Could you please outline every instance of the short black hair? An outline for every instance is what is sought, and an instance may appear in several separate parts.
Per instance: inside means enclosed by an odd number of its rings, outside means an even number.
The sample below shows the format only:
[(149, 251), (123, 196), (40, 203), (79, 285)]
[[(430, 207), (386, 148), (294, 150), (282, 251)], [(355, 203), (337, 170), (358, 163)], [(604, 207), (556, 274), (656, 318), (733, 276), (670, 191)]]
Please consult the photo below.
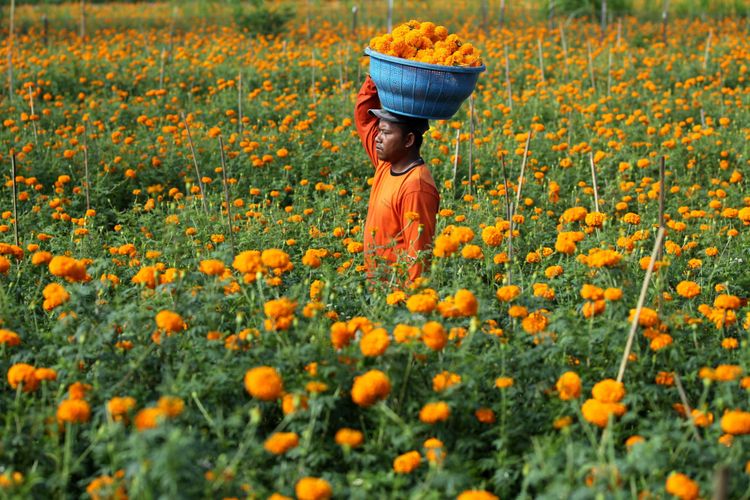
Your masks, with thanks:
[(412, 133), (414, 136), (414, 144), (419, 151), (423, 143), (424, 135), (424, 130), (422, 126), (417, 123), (408, 122), (406, 123), (394, 123), (394, 125), (398, 126), (405, 137), (408, 133)]

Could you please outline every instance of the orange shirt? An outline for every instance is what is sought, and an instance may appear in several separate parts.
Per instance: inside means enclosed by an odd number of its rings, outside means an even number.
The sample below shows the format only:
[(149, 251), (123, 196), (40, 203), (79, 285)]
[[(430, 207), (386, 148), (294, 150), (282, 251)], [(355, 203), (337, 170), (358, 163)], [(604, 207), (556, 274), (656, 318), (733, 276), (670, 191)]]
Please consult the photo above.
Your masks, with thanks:
[(386, 273), (390, 270), (379, 265), (378, 260), (384, 260), (392, 264), (405, 263), (408, 267), (409, 280), (414, 280), (421, 274), (422, 263), (417, 260), (417, 252), (431, 247), (436, 225), (436, 217), (439, 207), (439, 193), (428, 167), (423, 163), (401, 174), (391, 174), (391, 164), (378, 159), (374, 143), (378, 132), (378, 119), (367, 112), (371, 109), (381, 107), (375, 85), (368, 75), (358, 95), (355, 108), (355, 122), (363, 145), (375, 168), (364, 232), (365, 265), (370, 276)]

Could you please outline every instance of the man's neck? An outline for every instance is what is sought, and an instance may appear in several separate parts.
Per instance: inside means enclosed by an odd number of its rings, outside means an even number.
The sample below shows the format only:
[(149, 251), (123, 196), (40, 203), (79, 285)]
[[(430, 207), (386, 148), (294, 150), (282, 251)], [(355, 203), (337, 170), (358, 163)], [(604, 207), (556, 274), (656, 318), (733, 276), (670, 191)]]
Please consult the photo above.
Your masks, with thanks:
[(418, 152), (417, 154), (410, 155), (396, 162), (391, 164), (391, 172), (398, 174), (403, 173), (407, 171), (417, 165), (424, 162)]

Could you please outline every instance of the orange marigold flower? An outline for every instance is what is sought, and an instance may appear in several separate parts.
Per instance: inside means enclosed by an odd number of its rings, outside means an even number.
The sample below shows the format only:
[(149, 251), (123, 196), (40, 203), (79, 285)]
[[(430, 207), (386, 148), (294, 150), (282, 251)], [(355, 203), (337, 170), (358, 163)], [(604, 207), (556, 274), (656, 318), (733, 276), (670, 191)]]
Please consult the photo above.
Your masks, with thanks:
[(546, 315), (547, 310), (541, 309), (531, 313), (522, 320), (522, 327), (527, 334), (535, 334), (543, 332), (546, 328), (548, 324), (548, 319)]
[(333, 493), (330, 484), (325, 480), (321, 478), (311, 477), (304, 477), (297, 482), (295, 486), (295, 493), (298, 500), (325, 500), (330, 499)]
[(107, 402), (107, 410), (114, 421), (121, 421), (125, 419), (127, 415), (136, 405), (136, 401), (133, 397), (114, 397)]
[(496, 295), (498, 299), (503, 302), (509, 302), (513, 300), (520, 295), (521, 290), (518, 286), (514, 285), (508, 285), (504, 286), (497, 290)]
[(433, 295), (425, 293), (419, 293), (409, 297), (406, 302), (407, 309), (411, 312), (416, 313), (428, 313), (434, 310), (437, 306), (437, 299)]
[(393, 471), (400, 474), (407, 474), (413, 472), (420, 464), (421, 460), (421, 456), (418, 451), (413, 450), (396, 457), (393, 462)]
[(364, 442), (364, 437), (363, 433), (357, 430), (349, 428), (340, 428), (336, 433), (334, 438), (336, 443), (341, 446), (347, 446), (351, 448), (355, 448), (360, 446)]
[(503, 389), (507, 388), (512, 387), (514, 382), (513, 378), (504, 376), (500, 376), (502, 377), (498, 377), (495, 381), (495, 387), (499, 389)]
[(665, 488), (668, 493), (679, 498), (681, 500), (696, 500), (699, 496), (700, 492), (698, 484), (692, 480), (687, 475), (677, 472), (672, 472), (666, 480)]
[(451, 411), (447, 403), (440, 401), (425, 404), (420, 411), (419, 416), (420, 420), (424, 423), (431, 424), (444, 421), (449, 418)]
[(43, 306), (45, 310), (49, 311), (65, 303), (70, 299), (70, 295), (63, 286), (56, 283), (49, 283), (43, 290), (43, 295), (44, 299)]
[(465, 490), (458, 495), (457, 500), (498, 500), (499, 497), (485, 490)]
[(716, 297), (714, 301), (714, 307), (721, 309), (730, 309), (735, 310), (740, 308), (741, 304), (739, 297), (732, 295), (725, 294), (721, 294)]
[(232, 266), (234, 268), (241, 273), (254, 275), (263, 270), (263, 264), (261, 260), (261, 252), (254, 250), (247, 250), (249, 251), (244, 251), (235, 256)]
[(87, 280), (86, 268), (82, 261), (66, 256), (54, 256), (49, 262), (48, 266), (49, 270), (53, 275), (66, 278), (71, 281), (81, 282)]
[(446, 345), (448, 338), (444, 328), (439, 322), (431, 321), (424, 324), (422, 328), (422, 341), (431, 349), (435, 351), (442, 350)]
[(609, 420), (610, 415), (621, 416), (625, 413), (626, 407), (620, 403), (602, 402), (595, 399), (588, 399), (583, 405), (581, 410), (585, 420), (599, 427), (606, 427)]
[(287, 253), (279, 249), (267, 249), (262, 252), (261, 257), (261, 261), (264, 266), (274, 269), (286, 269), (290, 263), (290, 258)]
[(401, 324), (397, 324), (393, 331), (393, 336), (397, 343), (403, 343), (418, 339), (421, 335), (421, 331), (418, 327)]
[(621, 401), (625, 395), (625, 389), (623, 384), (612, 379), (606, 379), (597, 383), (592, 389), (592, 396), (598, 401), (605, 403), (616, 403)]
[(200, 272), (212, 276), (221, 276), (225, 270), (225, 266), (223, 262), (219, 260), (215, 259), (209, 259), (200, 261), (199, 268)]
[(299, 445), (299, 436), (293, 432), (277, 432), (268, 437), (265, 441), (263, 446), (266, 451), (276, 455), (280, 455)]
[(681, 281), (676, 287), (676, 292), (681, 296), (687, 298), (692, 298), (700, 294), (701, 288), (697, 283), (690, 281)]
[(720, 421), (721, 428), (723, 432), (734, 435), (739, 435), (750, 434), (750, 412), (747, 412), (739, 410), (730, 410), (725, 412)]
[(20, 384), (23, 388), (23, 392), (32, 392), (36, 390), (39, 384), (39, 380), (35, 375), (35, 368), (29, 364), (23, 363), (16, 363), (9, 368), (7, 374), (7, 379), (12, 389), (16, 389)]
[(307, 396), (303, 395), (291, 394), (288, 393), (283, 396), (282, 401), (282, 410), (285, 415), (289, 415), (294, 413), (298, 411), (306, 410), (308, 407), (308, 400)]
[(385, 329), (381, 328), (377, 328), (362, 336), (360, 343), (360, 350), (364, 356), (373, 357), (382, 355), (388, 347), (390, 343), (389, 337)]
[(168, 310), (163, 310), (156, 314), (155, 321), (157, 326), (160, 330), (168, 333), (169, 334), (181, 331), (187, 328), (182, 317), (178, 313)]
[(282, 396), (283, 388), (283, 382), (281, 377), (278, 373), (275, 368), (267, 366), (258, 366), (247, 371), (244, 377), (244, 384), (246, 391), (253, 397), (265, 401), (269, 401), (277, 399)]
[(161, 409), (167, 417), (173, 418), (180, 415), (184, 408), (184, 402), (181, 398), (174, 396), (161, 396), (157, 402), (157, 407)]
[(379, 370), (371, 370), (362, 375), (355, 377), (353, 386), (351, 392), (352, 400), (358, 405), (364, 407), (368, 407), (381, 400), (387, 397), (390, 392), (391, 388), (390, 380), (386, 374)]
[(80, 399), (65, 399), (59, 405), (56, 414), (57, 422), (64, 423), (68, 422), (73, 423), (86, 423), (90, 418), (90, 414), (91, 412), (89, 404), (84, 400)]
[(435, 392), (442, 392), (447, 389), (453, 386), (461, 383), (461, 376), (457, 374), (447, 371), (443, 371), (433, 377), (432, 382), (432, 387)]
[(5, 345), (10, 347), (19, 345), (21, 342), (19, 335), (12, 331), (5, 329), (0, 329), (0, 345)]
[(480, 423), (487, 424), (492, 424), (496, 421), (496, 417), (494, 411), (490, 408), (483, 407), (476, 410), (474, 414), (476, 418)]
[[(640, 312), (638, 319), (638, 324), (643, 327), (651, 327), (655, 326), (659, 324), (659, 319), (657, 311), (647, 307), (643, 307)], [(635, 316), (636, 309), (630, 309), (630, 313), (628, 321), (632, 322)]]
[(577, 373), (569, 371), (561, 375), (557, 381), (556, 386), (560, 399), (565, 401), (578, 398), (581, 393), (581, 380)]

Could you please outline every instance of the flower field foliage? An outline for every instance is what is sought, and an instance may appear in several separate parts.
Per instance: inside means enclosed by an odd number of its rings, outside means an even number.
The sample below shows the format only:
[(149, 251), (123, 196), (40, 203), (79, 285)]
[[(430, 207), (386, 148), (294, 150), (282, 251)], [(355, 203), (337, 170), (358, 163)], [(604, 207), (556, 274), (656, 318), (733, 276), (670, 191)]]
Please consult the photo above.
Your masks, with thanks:
[[(479, 28), (478, 4), (467, 3), (460, 19), (437, 16), (454, 10), (453, 3), (437, 0), (434, 21), (473, 45), (487, 67), (472, 98), (452, 120), (432, 122), (422, 152), (441, 189), (441, 207), (430, 269), (414, 284), (401, 283), (397, 269), (387, 282), (368, 282), (363, 273), (362, 235), (372, 171), (352, 124), (353, 99), (368, 70), (363, 48), (385, 29), (363, 17), (352, 33), (347, 3), (330, 2), (328, 16), (307, 20), (302, 9), (281, 37), (254, 37), (231, 26), (91, 28), (82, 41), (75, 30), (51, 30), (48, 47), (34, 26), (1, 45), (0, 74), (9, 75), (7, 54), (12, 53), (14, 91), (0, 100), (2, 181), (0, 201), (0, 492), (7, 497), (176, 498), (477, 498), (710, 497), (718, 468), (726, 468), (729, 497), (740, 498), (750, 489), (750, 351), (749, 346), (750, 249), (748, 20), (670, 19), (665, 38), (662, 25), (624, 18), (601, 34), (597, 23), (567, 17), (541, 21), (510, 8), (503, 24)], [(665, 244), (650, 263), (658, 229), (660, 189), (664, 191)], [(152, 6), (102, 7), (115, 23)], [(622, 382), (616, 381), (631, 322), (636, 334)], [(654, 268), (638, 318), (635, 308), (649, 267)], [(667, 166), (663, 187), (658, 180), (661, 157)]]

